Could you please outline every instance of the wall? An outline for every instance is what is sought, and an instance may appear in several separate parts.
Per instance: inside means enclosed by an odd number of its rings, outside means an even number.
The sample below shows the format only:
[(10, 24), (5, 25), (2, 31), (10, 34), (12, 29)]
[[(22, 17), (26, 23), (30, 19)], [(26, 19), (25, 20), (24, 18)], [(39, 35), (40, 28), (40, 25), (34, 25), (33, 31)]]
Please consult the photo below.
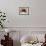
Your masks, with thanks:
[[(8, 27), (46, 27), (46, 6), (45, 3), (46, 5), (46, 0), (42, 1), (44, 0), (7, 0), (8, 1), (4, 0), (0, 0), (0, 8), (1, 10), (6, 12), (7, 17), (8, 21), (6, 25)], [(19, 7), (22, 7), (20, 6), (30, 7), (30, 15), (28, 16), (29, 15), (25, 16), (19, 15)], [(31, 8), (32, 10), (32, 16), (31, 13)], [(32, 1), (32, 3), (30, 2)]]
[[(13, 32), (13, 30), (16, 31), (22, 31), (20, 32), (22, 35), (26, 33), (27, 35), (28, 32), (35, 31), (46, 31), (46, 7), (45, 3), (46, 5), (46, 0), (4, 0), (0, 0), (0, 9), (5, 12), (6, 12), (7, 18), (7, 22), (5, 24), (6, 28), (7, 26), (9, 30), (9, 27)], [(20, 6), (30, 7), (30, 10), (32, 9), (32, 14), (31, 16), (31, 11), (30, 11), (30, 15), (28, 16), (29, 15), (25, 16), (19, 15), (19, 7), (22, 7)], [(25, 33), (22, 32), (24, 31)], [(30, 2), (32, 1), (32, 3)], [(25, 31), (26, 31), (27, 32), (25, 32)], [(17, 35), (17, 34), (16, 33), (16, 35)]]
[[(15, 31), (11, 30), (13, 31), (9, 32), (9, 36), (13, 39), (13, 46), (20, 46), (20, 44), (21, 46), (20, 41), (23, 36), (29, 36), (32, 37), (30, 36), (36, 37), (39, 39), (37, 40), (43, 41), (44, 41), (44, 38), (46, 31)], [(2, 33), (0, 30), (0, 42), (1, 44), (1, 39), (5, 40), (3, 39), (5, 39), (4, 36), (5, 35), (7, 35), (7, 33), (3, 31)], [(38, 36), (39, 36), (39, 37), (38, 38)], [(43, 40), (41, 40), (41, 39), (42, 39)]]

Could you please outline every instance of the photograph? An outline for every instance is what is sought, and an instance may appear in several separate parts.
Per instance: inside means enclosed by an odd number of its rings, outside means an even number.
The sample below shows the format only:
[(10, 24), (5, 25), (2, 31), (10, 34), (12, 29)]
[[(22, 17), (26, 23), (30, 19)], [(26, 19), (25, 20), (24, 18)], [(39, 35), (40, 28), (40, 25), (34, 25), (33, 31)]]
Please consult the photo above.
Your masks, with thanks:
[(29, 15), (29, 7), (19, 7), (19, 15)]

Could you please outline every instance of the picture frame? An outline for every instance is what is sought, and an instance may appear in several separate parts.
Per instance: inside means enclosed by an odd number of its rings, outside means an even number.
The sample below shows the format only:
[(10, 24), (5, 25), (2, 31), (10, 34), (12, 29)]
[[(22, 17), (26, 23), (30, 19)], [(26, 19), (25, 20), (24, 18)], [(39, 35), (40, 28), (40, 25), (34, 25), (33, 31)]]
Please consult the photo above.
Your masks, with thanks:
[(19, 7), (19, 15), (29, 15), (29, 7)]

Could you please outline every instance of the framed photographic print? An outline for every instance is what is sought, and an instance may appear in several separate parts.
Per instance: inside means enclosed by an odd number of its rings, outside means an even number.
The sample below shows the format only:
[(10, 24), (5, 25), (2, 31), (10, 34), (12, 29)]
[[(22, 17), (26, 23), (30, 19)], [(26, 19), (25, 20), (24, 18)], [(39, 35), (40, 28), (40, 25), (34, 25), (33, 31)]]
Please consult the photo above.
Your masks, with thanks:
[(29, 7), (19, 7), (19, 15), (29, 15)]

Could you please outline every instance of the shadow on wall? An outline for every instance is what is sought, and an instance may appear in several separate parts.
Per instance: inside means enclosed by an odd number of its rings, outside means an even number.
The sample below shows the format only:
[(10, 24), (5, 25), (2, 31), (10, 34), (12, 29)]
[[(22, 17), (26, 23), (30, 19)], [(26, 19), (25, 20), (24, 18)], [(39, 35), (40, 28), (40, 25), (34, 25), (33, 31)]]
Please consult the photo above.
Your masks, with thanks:
[(21, 45), (20, 41), (14, 40), (13, 41), (13, 46), (21, 46)]

